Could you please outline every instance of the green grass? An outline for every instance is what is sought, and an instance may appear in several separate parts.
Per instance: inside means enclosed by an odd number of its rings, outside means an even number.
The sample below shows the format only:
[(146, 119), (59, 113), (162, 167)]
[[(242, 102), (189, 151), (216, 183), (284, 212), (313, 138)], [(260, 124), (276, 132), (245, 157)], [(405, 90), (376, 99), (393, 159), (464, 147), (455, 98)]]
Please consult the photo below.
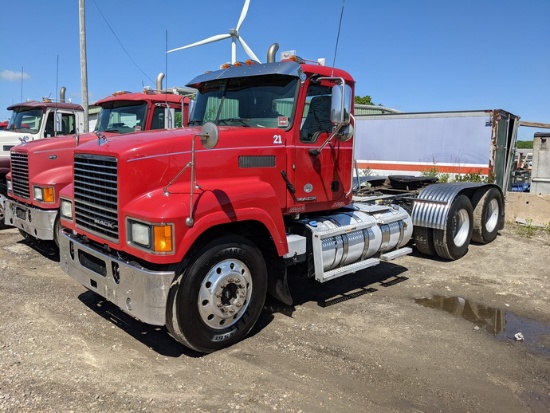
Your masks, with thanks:
[(528, 219), (525, 224), (514, 223), (513, 226), (516, 234), (527, 238), (531, 238), (538, 235), (550, 235), (550, 222), (543, 226), (533, 226), (532, 220)]
[(492, 183), (495, 181), (495, 177), (492, 173), (487, 176), (481, 173), (481, 169), (476, 172), (469, 172), (465, 174), (455, 174), (443, 173), (439, 172), (436, 166), (434, 166), (422, 172), (423, 175), (429, 177), (434, 177), (438, 178), (438, 182), (442, 183), (453, 182), (471, 182), (488, 183)]

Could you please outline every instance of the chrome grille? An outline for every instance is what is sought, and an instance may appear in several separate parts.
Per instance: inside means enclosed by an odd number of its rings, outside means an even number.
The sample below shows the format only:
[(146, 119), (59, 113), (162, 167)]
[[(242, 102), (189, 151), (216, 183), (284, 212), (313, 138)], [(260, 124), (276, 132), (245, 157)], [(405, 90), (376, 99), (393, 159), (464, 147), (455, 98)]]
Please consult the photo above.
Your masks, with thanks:
[(30, 199), (29, 179), (28, 166), (28, 157), (27, 153), (14, 152), (12, 151), (10, 156), (11, 158), (11, 167), (12, 177), (13, 193), (18, 196), (26, 199)]
[(74, 189), (75, 217), (77, 226), (98, 235), (115, 242), (119, 241), (118, 226), (118, 195), (117, 162), (116, 158), (103, 156), (80, 154), (75, 154), (74, 167)]

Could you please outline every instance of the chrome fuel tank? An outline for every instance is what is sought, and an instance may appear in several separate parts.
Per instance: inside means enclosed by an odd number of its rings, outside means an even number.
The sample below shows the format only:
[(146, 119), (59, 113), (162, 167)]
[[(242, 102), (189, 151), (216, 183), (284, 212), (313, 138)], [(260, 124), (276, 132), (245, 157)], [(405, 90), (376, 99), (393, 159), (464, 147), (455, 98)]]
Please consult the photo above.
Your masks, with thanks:
[[(410, 216), (402, 207), (395, 205), (376, 205), (354, 204), (348, 209), (339, 211), (333, 214), (321, 215), (303, 222), (311, 234), (311, 242), (315, 264), (316, 278), (326, 280), (327, 277), (319, 275), (356, 263), (365, 262), (370, 258), (385, 252), (405, 246), (412, 237), (412, 221)], [(353, 272), (352, 268), (346, 272)]]

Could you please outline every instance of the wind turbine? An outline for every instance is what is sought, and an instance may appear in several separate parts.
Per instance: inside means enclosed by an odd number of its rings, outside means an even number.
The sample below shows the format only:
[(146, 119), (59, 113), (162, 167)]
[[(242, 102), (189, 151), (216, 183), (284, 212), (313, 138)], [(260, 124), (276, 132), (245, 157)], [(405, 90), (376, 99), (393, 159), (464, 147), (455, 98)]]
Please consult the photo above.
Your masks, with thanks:
[(184, 46), (166, 51), (168, 53), (189, 48), (222, 40), (229, 38), (231, 38), (232, 43), (231, 47), (232, 57), (232, 63), (236, 63), (236, 44), (238, 40), (248, 56), (253, 60), (260, 62), (260, 60), (254, 53), (241, 36), (240, 37), (239, 31), (248, 11), (250, 0), (245, 0), (245, 2), (238, 21), (236, 28), (230, 29), (228, 33), (215, 35), (203, 40)]

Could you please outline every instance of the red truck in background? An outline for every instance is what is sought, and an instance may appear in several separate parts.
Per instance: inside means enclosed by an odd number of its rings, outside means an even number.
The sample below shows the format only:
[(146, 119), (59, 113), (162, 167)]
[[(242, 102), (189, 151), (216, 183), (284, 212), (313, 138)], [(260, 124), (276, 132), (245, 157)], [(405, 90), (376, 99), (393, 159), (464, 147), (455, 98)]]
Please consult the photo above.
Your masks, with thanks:
[(413, 243), (424, 253), (454, 260), (466, 254), (471, 239), (484, 243), (493, 241), (504, 222), (503, 193), (497, 185), (475, 183), (431, 184), (422, 176), (393, 187), (380, 182), (363, 182), (356, 189), (353, 185), (353, 113), (354, 79), (345, 70), (308, 63), (295, 56), (276, 62), (275, 45), (271, 46), (266, 64), (237, 64), (196, 77), (187, 85), (198, 90), (188, 128), (139, 135), (139, 140), (126, 138), (88, 141), (74, 150), (74, 181), (61, 191), (60, 263), (63, 270), (80, 283), (143, 322), (166, 327), (173, 338), (192, 349), (207, 353), (232, 345), (246, 337), (260, 316), (267, 292), (288, 305), (293, 301), (287, 282), (287, 269), (293, 265), (302, 275), (323, 283), (411, 253)]
[(5, 224), (17, 227), (23, 236), (44, 240), (54, 240), (57, 244), (57, 236), (59, 228), (59, 192), (66, 185), (72, 182), (74, 148), (91, 140), (100, 141), (132, 133), (131, 139), (137, 139), (134, 133), (151, 130), (179, 128), (187, 122), (190, 98), (174, 92), (146, 90), (142, 93), (118, 92), (97, 102), (96, 105), (101, 107), (95, 132), (91, 133), (59, 137), (20, 144), (11, 149), (11, 170), (7, 177), (8, 191), (8, 198), (5, 202)]

